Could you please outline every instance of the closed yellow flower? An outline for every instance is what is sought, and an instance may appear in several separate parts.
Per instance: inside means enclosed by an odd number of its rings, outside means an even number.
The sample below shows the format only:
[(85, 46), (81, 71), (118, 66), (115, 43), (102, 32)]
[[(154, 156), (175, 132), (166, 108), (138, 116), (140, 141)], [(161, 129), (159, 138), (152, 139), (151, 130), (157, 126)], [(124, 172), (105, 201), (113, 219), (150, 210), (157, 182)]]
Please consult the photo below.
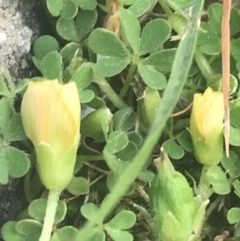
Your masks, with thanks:
[(193, 140), (195, 155), (197, 160), (201, 163), (207, 165), (215, 165), (219, 163), (222, 157), (223, 153), (223, 125), (224, 113), (223, 92), (215, 92), (212, 88), (208, 87), (204, 93), (205, 94), (195, 94), (194, 96), (192, 112), (190, 120), (190, 127), (191, 135)]
[(48, 80), (40, 82), (30, 82), (22, 100), (21, 111), (23, 126), (28, 137), (34, 144), (36, 151), (40, 176), (43, 183), (48, 189), (61, 190), (67, 186), (71, 180), (73, 173), (74, 166), (76, 158), (76, 154), (80, 138), (80, 116), (81, 112), (78, 91), (75, 83), (73, 82), (63, 85), (56, 80)]

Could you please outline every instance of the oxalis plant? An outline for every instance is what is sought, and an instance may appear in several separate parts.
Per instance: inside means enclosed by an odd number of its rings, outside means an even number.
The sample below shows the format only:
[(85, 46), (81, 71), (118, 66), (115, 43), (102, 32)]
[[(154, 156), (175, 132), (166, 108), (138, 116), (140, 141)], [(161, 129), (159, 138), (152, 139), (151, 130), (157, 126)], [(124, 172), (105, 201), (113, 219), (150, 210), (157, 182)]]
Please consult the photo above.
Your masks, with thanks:
[(238, 7), (226, 0), (223, 5), (216, 1), (192, 0), (108, 0), (104, 1), (90, 0), (43, 0), (48, 20), (57, 39), (48, 35), (40, 36), (33, 45), (33, 63), (39, 71), (40, 76), (15, 82), (5, 69), (0, 79), (0, 184), (5, 185), (14, 178), (22, 178), (24, 202), (22, 210), (15, 219), (4, 224), (0, 232), (4, 241), (102, 241), (106, 240), (123, 241), (159, 241), (238, 240), (240, 235), (240, 210), (239, 206), (240, 190), (240, 150), (240, 118), (239, 83), (240, 61), (240, 15)]

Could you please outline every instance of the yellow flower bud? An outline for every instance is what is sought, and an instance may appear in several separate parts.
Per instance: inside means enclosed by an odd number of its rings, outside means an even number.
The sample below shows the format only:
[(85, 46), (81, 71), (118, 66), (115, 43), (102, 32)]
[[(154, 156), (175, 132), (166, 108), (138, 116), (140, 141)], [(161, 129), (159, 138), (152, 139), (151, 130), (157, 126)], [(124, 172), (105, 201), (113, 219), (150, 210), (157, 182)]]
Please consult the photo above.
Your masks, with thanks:
[(201, 163), (205, 165), (217, 165), (220, 161), (222, 157), (223, 153), (223, 123), (224, 113), (223, 92), (215, 92), (212, 88), (208, 87), (204, 93), (205, 94), (195, 94), (194, 96), (192, 112), (190, 120), (190, 127), (191, 135), (193, 140), (195, 155), (196, 159)]
[(62, 190), (68, 185), (71, 180), (73, 173), (77, 150), (80, 138), (80, 114), (81, 116), (80, 102), (77, 88), (75, 83), (73, 82), (63, 85), (56, 80), (48, 80), (40, 82), (30, 82), (22, 100), (21, 111), (23, 126), (27, 136), (33, 143), (36, 150), (39, 171), (41, 179), (46, 188), (54, 190)]

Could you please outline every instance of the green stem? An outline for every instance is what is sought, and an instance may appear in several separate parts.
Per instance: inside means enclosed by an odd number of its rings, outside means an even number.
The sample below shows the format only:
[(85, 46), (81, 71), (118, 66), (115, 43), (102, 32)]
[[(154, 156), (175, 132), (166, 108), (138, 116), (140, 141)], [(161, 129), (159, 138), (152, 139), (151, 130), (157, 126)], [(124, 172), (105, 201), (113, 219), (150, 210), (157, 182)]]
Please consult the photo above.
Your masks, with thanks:
[(197, 47), (195, 50), (194, 57), (197, 64), (202, 74), (206, 80), (207, 82), (211, 79), (213, 78), (214, 74), (214, 73), (209, 63), (205, 57), (202, 53)]
[(135, 64), (131, 63), (126, 79), (125, 83), (124, 83), (123, 87), (120, 92), (119, 96), (122, 100), (124, 98), (127, 93), (128, 90), (131, 84), (133, 77), (134, 74), (137, 67)]
[(166, 3), (166, 1), (164, 0), (159, 0), (159, 4), (160, 4), (163, 10), (164, 10), (168, 17), (172, 14), (172, 11)]
[(104, 92), (109, 99), (116, 107), (120, 109), (127, 106), (125, 102), (119, 97), (109, 84), (104, 77), (102, 77), (98, 76), (98, 77), (94, 79), (94, 82), (98, 84), (99, 88)]
[(100, 161), (105, 160), (104, 156), (102, 155), (78, 155), (78, 156), (81, 160), (88, 161)]
[(41, 235), (39, 241), (48, 241), (50, 240), (54, 222), (56, 212), (58, 204), (60, 193), (61, 195), (61, 191), (57, 190), (49, 190), (49, 194), (47, 202), (47, 206), (45, 215), (43, 227)]
[(201, 198), (202, 202), (203, 202), (209, 199), (212, 194), (213, 194), (213, 190), (210, 185), (207, 178), (206, 174), (209, 167), (205, 166), (203, 166), (202, 173), (200, 179), (200, 180), (197, 191)]

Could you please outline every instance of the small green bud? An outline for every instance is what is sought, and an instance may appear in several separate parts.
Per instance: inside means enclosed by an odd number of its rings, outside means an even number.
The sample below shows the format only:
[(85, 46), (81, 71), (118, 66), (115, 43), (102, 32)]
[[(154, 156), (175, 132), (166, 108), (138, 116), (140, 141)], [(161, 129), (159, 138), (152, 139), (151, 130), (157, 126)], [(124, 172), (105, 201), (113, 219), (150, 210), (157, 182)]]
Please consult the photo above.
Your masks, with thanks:
[(148, 87), (147, 87), (144, 92), (142, 96), (139, 98), (138, 103), (138, 107), (140, 119), (142, 122), (144, 126), (149, 128), (153, 123), (156, 117), (157, 112), (159, 107), (161, 103), (161, 98), (159, 93), (158, 90), (152, 89)]
[(107, 133), (109, 131), (112, 119), (112, 114), (108, 108), (101, 108), (89, 114), (82, 120), (81, 125), (81, 135), (82, 139), (87, 138), (85, 137), (90, 137), (98, 141), (104, 140), (104, 129)]
[(151, 191), (150, 196), (151, 200), (151, 204), (156, 216), (155, 217), (157, 228), (157, 235), (160, 241), (187, 241), (192, 234), (193, 230), (193, 225), (195, 217), (197, 213), (197, 208), (191, 187), (184, 176), (179, 172), (175, 170), (167, 156), (163, 152), (163, 156), (159, 158), (158, 173), (155, 177), (152, 183)]

